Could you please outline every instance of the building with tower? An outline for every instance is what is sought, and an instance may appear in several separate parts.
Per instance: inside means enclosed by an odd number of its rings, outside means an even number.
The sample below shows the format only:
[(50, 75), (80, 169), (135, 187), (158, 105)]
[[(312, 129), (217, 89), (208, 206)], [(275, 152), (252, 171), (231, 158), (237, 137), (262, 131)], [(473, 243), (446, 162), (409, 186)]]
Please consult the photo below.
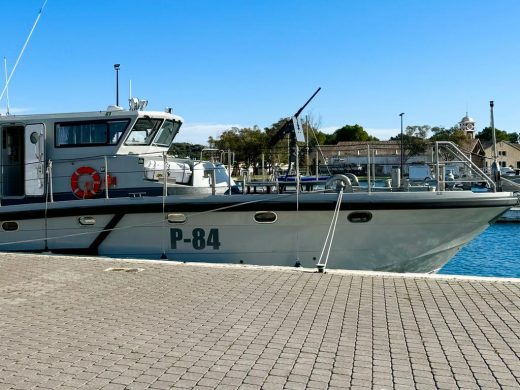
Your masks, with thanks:
[(466, 114), (459, 123), (459, 128), (465, 132), (471, 139), (475, 139), (475, 121), (470, 117), (469, 117), (467, 111)]

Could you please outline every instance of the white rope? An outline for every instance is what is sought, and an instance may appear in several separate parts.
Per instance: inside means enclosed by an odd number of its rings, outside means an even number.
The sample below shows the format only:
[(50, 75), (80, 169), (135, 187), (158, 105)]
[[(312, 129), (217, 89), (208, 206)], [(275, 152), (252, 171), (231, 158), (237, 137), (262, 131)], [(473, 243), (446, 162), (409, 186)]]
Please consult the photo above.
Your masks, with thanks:
[[(321, 270), (325, 269), (328, 261), (333, 241), (338, 218), (341, 206), (343, 194), (343, 189), (342, 187), (339, 193), (336, 205), (331, 222), (327, 234), (320, 256), (317, 266)], [(324, 263), (322, 261), (323, 257), (327, 248), (327, 250)]]
[(162, 226), (163, 234), (161, 234), (161, 250), (162, 248), (161, 258), (166, 258), (166, 249), (165, 238), (166, 234), (165, 233), (167, 229), (167, 222), (166, 224), (167, 217), (165, 213), (166, 205), (167, 188), (168, 168), (167, 152), (163, 152), (163, 183), (162, 206), (162, 211), (163, 219)]
[(8, 88), (9, 83), (23, 54), (27, 45), (28, 45), (29, 41), (40, 18), (44, 8), (47, 2), (47, 0), (45, 0), (39, 12), (30, 32), (15, 63), (8, 79), (7, 80), (3, 90), (1, 94), (0, 95), (0, 101)]

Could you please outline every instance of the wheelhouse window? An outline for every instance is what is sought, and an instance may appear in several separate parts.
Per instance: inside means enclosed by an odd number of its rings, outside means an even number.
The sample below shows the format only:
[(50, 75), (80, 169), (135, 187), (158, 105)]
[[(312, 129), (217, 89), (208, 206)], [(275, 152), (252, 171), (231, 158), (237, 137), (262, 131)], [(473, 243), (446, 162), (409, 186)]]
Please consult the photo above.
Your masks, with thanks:
[(215, 167), (215, 180), (217, 184), (222, 183), (227, 183), (229, 179), (229, 177), (225, 166), (221, 164), (216, 164)]
[(116, 145), (120, 140), (130, 121), (128, 118), (123, 120), (101, 120), (55, 123), (55, 146), (58, 147), (97, 146), (108, 145)]
[(174, 138), (178, 132), (182, 123), (167, 119), (169, 120), (165, 120), (155, 139), (154, 144), (162, 146), (170, 146)]
[(150, 145), (161, 125), (163, 121), (162, 119), (145, 117), (137, 120), (125, 142), (126, 145)]

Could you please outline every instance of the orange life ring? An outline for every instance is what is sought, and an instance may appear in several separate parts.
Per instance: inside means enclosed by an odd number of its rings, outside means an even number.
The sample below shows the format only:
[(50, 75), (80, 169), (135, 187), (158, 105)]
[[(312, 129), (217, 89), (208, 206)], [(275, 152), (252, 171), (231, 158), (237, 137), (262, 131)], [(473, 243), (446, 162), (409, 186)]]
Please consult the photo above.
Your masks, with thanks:
[[(72, 175), (71, 178), (71, 189), (75, 196), (81, 199), (91, 198), (95, 196), (99, 191), (101, 186), (101, 182), (99, 173), (91, 167), (84, 167), (86, 166), (78, 168)], [(83, 188), (80, 188), (79, 184), (79, 180), (80, 176), (84, 176), (86, 175), (90, 176), (91, 180), (83, 182)]]

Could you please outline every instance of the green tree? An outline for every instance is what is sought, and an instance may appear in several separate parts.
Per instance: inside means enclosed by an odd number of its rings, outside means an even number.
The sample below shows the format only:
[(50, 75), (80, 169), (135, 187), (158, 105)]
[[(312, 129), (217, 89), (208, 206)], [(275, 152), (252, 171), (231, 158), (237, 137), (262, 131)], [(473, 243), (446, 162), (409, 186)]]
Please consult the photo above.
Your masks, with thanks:
[(303, 117), (301, 121), (305, 137), (308, 138), (307, 143), (311, 149), (317, 145), (324, 145), (326, 138), (326, 134), (320, 131), (319, 130), (321, 122), (319, 119), (315, 119), (312, 114), (308, 114)]
[(413, 125), (411, 126), (407, 126), (405, 130), (405, 134), (411, 137), (414, 137), (423, 139), (427, 139), (428, 134), (432, 128), (428, 125)]
[(181, 143), (173, 143), (168, 150), (168, 154), (176, 156), (180, 158), (200, 158), (200, 153), (205, 146), (199, 144)]
[(238, 168), (238, 163), (244, 163), (247, 168), (252, 166), (256, 174), (260, 162), (262, 153), (267, 149), (267, 134), (256, 126), (251, 127), (253, 128), (232, 128), (223, 132), (217, 139), (210, 139), (216, 148), (225, 151), (229, 150), (235, 153), (235, 168)]
[(279, 129), (287, 122), (287, 118), (282, 118), (275, 122), (269, 127), (264, 128), (267, 140), (267, 147), (265, 151), (266, 152), (267, 160), (269, 166), (278, 165), (287, 163), (288, 159), (288, 137), (286, 137), (270, 147), (269, 146), (270, 141), (274, 138)]
[(430, 130), (430, 126), (426, 125), (414, 125), (410, 126), (407, 126), (402, 136), (402, 141), (401, 138), (401, 134), (400, 133), (394, 137), (391, 137), (390, 140), (401, 141), (403, 146), (404, 156), (404, 160), (406, 161), (412, 157), (418, 155), (424, 154), (427, 149), (427, 142), (426, 138)]
[(325, 138), (324, 145), (334, 145), (337, 143), (335, 134), (334, 133), (332, 134), (325, 134)]
[[(476, 138), (480, 139), (483, 142), (489, 142), (493, 140), (492, 133), (492, 128), (490, 127), (486, 127), (483, 129), (478, 134), (477, 132)], [(509, 141), (509, 136), (507, 132), (499, 129), (495, 128), (496, 141), (498, 142), (503, 141)]]
[(336, 130), (334, 133), (336, 143), (346, 141), (379, 141), (376, 137), (371, 136), (364, 130), (362, 126), (357, 124), (353, 125), (346, 125), (341, 128)]
[(447, 129), (443, 127), (438, 126), (431, 128), (433, 134), (430, 138), (431, 141), (451, 141), (459, 146), (463, 146), (465, 142), (467, 142), (468, 138), (467, 134), (456, 125)]

